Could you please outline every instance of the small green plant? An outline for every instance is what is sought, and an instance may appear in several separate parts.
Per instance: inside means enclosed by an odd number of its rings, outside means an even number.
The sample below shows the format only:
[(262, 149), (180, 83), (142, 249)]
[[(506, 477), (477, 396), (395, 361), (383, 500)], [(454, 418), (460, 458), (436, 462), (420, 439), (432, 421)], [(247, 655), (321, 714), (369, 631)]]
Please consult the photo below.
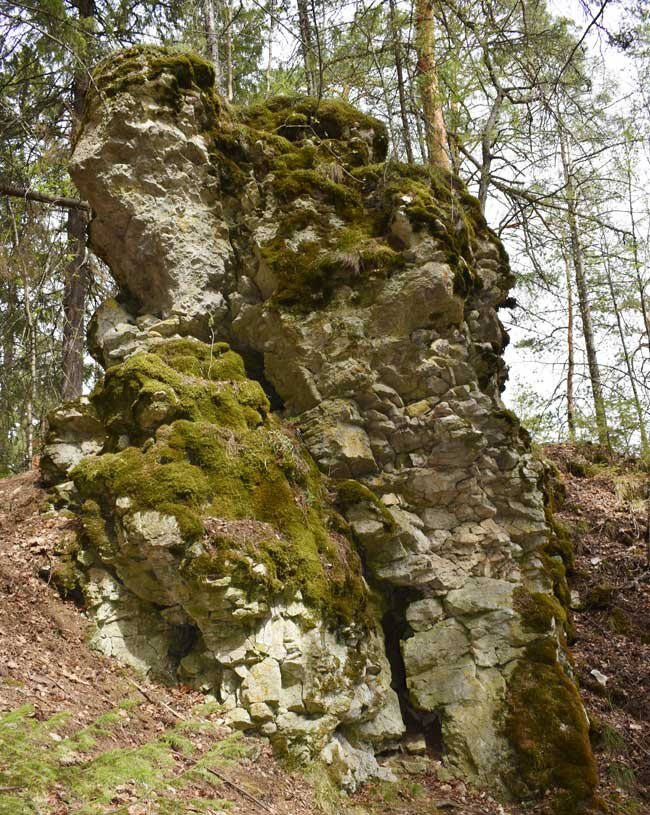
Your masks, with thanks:
[(610, 763), (607, 772), (608, 779), (619, 788), (628, 792), (634, 791), (637, 785), (636, 776), (633, 769), (623, 761), (617, 761)]

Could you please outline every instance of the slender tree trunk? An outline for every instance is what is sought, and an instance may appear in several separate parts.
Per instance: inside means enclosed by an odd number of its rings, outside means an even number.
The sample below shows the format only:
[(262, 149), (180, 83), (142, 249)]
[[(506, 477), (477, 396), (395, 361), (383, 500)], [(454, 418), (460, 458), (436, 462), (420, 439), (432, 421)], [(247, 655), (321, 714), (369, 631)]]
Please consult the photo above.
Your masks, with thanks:
[(270, 95), (271, 87), (272, 60), (273, 56), (273, 43), (275, 24), (275, 4), (274, 0), (270, 0), (269, 13), (269, 24), (267, 44), (268, 53), (266, 73), (266, 92), (267, 96)]
[(636, 232), (636, 216), (634, 211), (634, 207), (632, 187), (632, 175), (630, 163), (629, 151), (626, 156), (626, 174), (628, 206), (628, 211), (631, 228), (632, 247), (634, 271), (636, 283), (639, 294), (641, 310), (643, 318), (647, 344), (650, 349), (650, 316), (647, 303), (646, 294), (646, 287), (641, 275), (641, 271), (642, 265), (639, 258), (638, 243)]
[(226, 36), (225, 40), (226, 62), (226, 94), (228, 101), (232, 101), (234, 96), (233, 85), (233, 70), (232, 47), (232, 4), (231, 0), (227, 0), (225, 4), (226, 16)]
[(568, 148), (562, 134), (560, 142), (566, 192), (567, 212), (571, 249), (571, 257), (576, 284), (588, 365), (596, 418), (597, 432), (599, 443), (606, 450), (611, 450), (599, 363), (597, 357), (595, 338), (589, 302), (588, 289), (582, 258), (582, 249), (578, 230), (577, 217), (576, 197)]
[(3, 292), (3, 301), (6, 305), (6, 319), (4, 323), (2, 335), (2, 350), (3, 368), (10, 374), (14, 366), (15, 338), (14, 329), (11, 325), (16, 308), (18, 299), (16, 284), (14, 280), (10, 279), (7, 283), (6, 292)]
[(567, 344), (568, 352), (567, 365), (566, 388), (567, 419), (569, 439), (572, 443), (576, 441), (575, 403), (574, 388), (575, 364), (574, 333), (574, 319), (573, 290), (570, 266), (567, 258), (565, 258), (566, 279), (567, 291)]
[(632, 391), (635, 410), (639, 427), (641, 446), (641, 452), (644, 457), (648, 454), (648, 438), (644, 422), (644, 417), (636, 383), (635, 373), (633, 369), (631, 357), (628, 351), (622, 319), (619, 309), (615, 290), (612, 278), (607, 246), (606, 247), (604, 234), (602, 240), (602, 252), (611, 299), (615, 316), (624, 359)]
[(316, 84), (314, 68), (312, 33), (308, 0), (297, 0), (299, 27), (304, 68), (308, 95), (311, 96), (316, 96)]
[(485, 213), (488, 193), (491, 179), (492, 151), (495, 139), (495, 132), (503, 100), (502, 91), (498, 90), (490, 111), (481, 139), (482, 158), (480, 172), (478, 198), (482, 214)]
[(70, 210), (68, 214), (67, 231), (69, 248), (72, 258), (66, 268), (63, 301), (64, 318), (63, 335), (62, 362), (63, 374), (62, 395), (65, 400), (75, 399), (83, 392), (85, 332), (83, 327), (90, 281), (90, 271), (88, 261), (86, 244), (87, 218), (85, 214), (77, 210)]
[(387, 125), (389, 130), (390, 142), (395, 152), (398, 144), (397, 134), (394, 125), (394, 119), (390, 96), (386, 84), (381, 66), (375, 49), (371, 47), (370, 37), (366, 34), (368, 52), (371, 56), (378, 75), (387, 116)]
[(22, 256), (22, 248), (16, 218), (10, 205), (9, 212), (11, 220), (13, 245), (23, 289), (23, 307), (27, 332), (27, 341), (29, 368), (29, 380), (25, 410), (25, 469), (33, 469), (34, 445), (34, 436), (33, 432), (34, 418), (34, 408), (36, 397), (37, 368), (36, 361), (36, 326), (32, 306), (32, 293), (25, 261)]
[(415, 44), (417, 59), (417, 69), (418, 85), (424, 117), (428, 152), (428, 159), (431, 166), (448, 170), (450, 166), (447, 150), (447, 137), (441, 102), (435, 59), (435, 26), (433, 10), (433, 0), (415, 0)]
[(407, 61), (405, 66), (407, 71), (408, 81), (407, 89), (409, 96), (410, 112), (415, 114), (413, 118), (417, 140), (418, 149), (420, 157), (423, 163), (427, 163), (428, 159), (427, 152), (426, 138), (422, 123), (422, 118), (419, 114), (419, 106), (417, 101), (415, 88), (416, 84), (415, 76), (410, 67), (411, 63)]
[(215, 73), (215, 83), (218, 90), (223, 92), (223, 79), (218, 44), (218, 39), (216, 19), (213, 0), (202, 0), (203, 21), (206, 40), (207, 55), (213, 65)]
[(404, 76), (402, 60), (402, 46), (396, 11), (396, 0), (389, 0), (390, 21), (397, 77), (401, 121), (402, 123), (402, 135), (408, 163), (413, 163), (414, 159), (411, 138), (406, 99)]
[[(88, 220), (88, 212), (81, 209), (69, 209), (67, 223), (68, 251), (71, 258), (66, 268), (64, 284), (63, 303), (64, 320), (62, 350), (62, 397), (67, 400), (80, 396), (83, 390), (84, 342), (85, 337), (84, 324), (85, 311), (90, 282), (90, 272), (87, 260), (86, 235)], [(82, 66), (75, 74), (73, 82), (73, 127), (75, 130), (81, 119), (88, 86), (88, 68), (85, 63), (90, 55), (87, 48)], [(95, 18), (95, 9), (94, 0), (74, 0), (80, 20), (87, 25)]]
[(320, 99), (322, 96), (324, 84), (323, 78), (324, 64), (321, 42), (321, 36), (316, 13), (316, 9), (314, 0), (309, 0), (312, 20), (312, 30), (316, 45), (315, 56), (317, 59), (317, 63), (313, 70), (314, 76), (315, 94)]

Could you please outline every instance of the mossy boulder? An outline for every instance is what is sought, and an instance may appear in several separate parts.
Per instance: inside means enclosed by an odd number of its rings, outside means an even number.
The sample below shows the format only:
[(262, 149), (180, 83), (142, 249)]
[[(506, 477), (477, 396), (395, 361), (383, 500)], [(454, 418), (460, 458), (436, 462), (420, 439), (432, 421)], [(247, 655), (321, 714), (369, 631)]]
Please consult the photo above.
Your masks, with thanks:
[[(104, 422), (110, 438), (103, 455), (85, 458), (71, 473), (82, 500), (87, 501), (84, 517), (89, 536), (104, 561), (120, 563), (122, 539), (112, 530), (117, 503), (127, 501), (129, 514), (153, 511), (175, 517), (181, 536), (178, 553), (179, 568), (194, 576), (202, 572), (234, 577), (237, 584), (261, 594), (301, 592), (305, 602), (332, 623), (370, 622), (366, 611), (368, 595), (362, 580), (360, 562), (349, 539), (329, 528), (329, 507), (325, 482), (304, 449), (269, 413), (269, 403), (259, 383), (247, 379), (243, 361), (224, 342), (209, 346), (192, 339), (172, 339), (158, 344), (111, 368), (91, 399), (96, 410)], [(190, 555), (192, 545), (206, 537), (204, 519), (258, 523), (265, 533), (247, 536), (232, 523), (202, 546), (201, 555)], [(104, 522), (104, 534), (98, 534), (100, 515)]]
[(571, 815), (598, 811), (594, 793), (598, 782), (597, 770), (589, 739), (589, 722), (575, 685), (554, 658), (548, 659), (537, 653), (534, 659), (530, 657), (517, 665), (509, 681), (505, 730), (514, 751), (517, 771), (510, 777), (510, 787), (519, 798), (536, 797), (541, 789), (551, 792), (552, 810), (559, 815)]

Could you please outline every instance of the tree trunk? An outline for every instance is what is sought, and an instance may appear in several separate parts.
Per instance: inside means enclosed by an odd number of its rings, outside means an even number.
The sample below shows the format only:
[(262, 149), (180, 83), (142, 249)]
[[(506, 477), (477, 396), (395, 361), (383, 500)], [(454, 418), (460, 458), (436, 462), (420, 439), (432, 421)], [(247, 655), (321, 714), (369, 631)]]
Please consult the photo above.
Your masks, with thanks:
[(226, 16), (226, 36), (225, 40), (226, 74), (226, 96), (228, 101), (232, 101), (234, 96), (233, 85), (233, 70), (232, 47), (232, 5), (231, 0), (227, 0), (225, 4)]
[(12, 226), (12, 234), (13, 246), (23, 289), (23, 307), (27, 332), (27, 338), (29, 369), (29, 380), (25, 410), (25, 463), (26, 469), (33, 469), (34, 444), (33, 440), (34, 408), (36, 397), (36, 382), (37, 376), (36, 353), (36, 326), (32, 306), (32, 293), (26, 264), (22, 255), (21, 241), (15, 216), (10, 205), (9, 210)]
[(266, 92), (267, 96), (270, 95), (271, 87), (272, 58), (273, 56), (273, 42), (275, 23), (275, 4), (274, 0), (270, 0), (269, 13), (269, 26), (267, 44), (268, 53), (266, 73)]
[(644, 458), (648, 452), (648, 438), (644, 422), (644, 417), (636, 383), (636, 379), (631, 357), (628, 351), (624, 328), (612, 279), (608, 251), (603, 234), (602, 239), (602, 252), (611, 299), (615, 316), (624, 359), (632, 391), (635, 410), (639, 427), (641, 446), (641, 453)]
[(302, 53), (308, 96), (316, 96), (316, 84), (314, 66), (314, 58), (312, 38), (312, 31), (308, 4), (308, 0), (297, 0), (299, 27)]
[(70, 210), (67, 223), (68, 245), (72, 258), (66, 269), (63, 303), (64, 315), (62, 361), (63, 374), (62, 395), (65, 400), (73, 399), (81, 395), (83, 390), (84, 368), (84, 319), (90, 280), (90, 272), (87, 257), (86, 240), (87, 216), (79, 210)]
[(599, 363), (597, 358), (596, 345), (589, 301), (587, 282), (582, 260), (582, 249), (578, 230), (576, 198), (569, 153), (562, 134), (560, 142), (566, 192), (567, 212), (571, 249), (571, 257), (578, 295), (578, 301), (580, 312), (596, 418), (597, 433), (599, 444), (607, 451), (611, 450)]
[[(87, 262), (86, 233), (88, 221), (88, 212), (81, 209), (69, 209), (67, 223), (68, 251), (71, 257), (66, 269), (64, 284), (63, 303), (64, 320), (62, 350), (62, 395), (65, 400), (76, 398), (82, 394), (83, 387), (84, 349), (84, 325), (85, 309), (90, 281), (89, 267)], [(82, 66), (76, 71), (73, 82), (73, 130), (77, 128), (82, 115), (89, 80), (86, 60), (89, 55), (86, 51)], [(80, 20), (86, 25), (95, 18), (94, 0), (76, 0), (75, 4)]]
[(435, 27), (433, 11), (433, 0), (416, 0), (415, 9), (415, 44), (417, 59), (417, 71), (418, 85), (424, 118), (429, 162), (431, 166), (449, 170), (450, 164), (447, 152), (447, 137), (441, 102), (435, 59)]
[(481, 142), (482, 156), (480, 172), (478, 198), (482, 214), (485, 214), (488, 192), (491, 179), (492, 151), (495, 139), (494, 132), (499, 118), (503, 97), (501, 90), (498, 90), (490, 111), (482, 136)]
[(316, 8), (314, 0), (310, 0), (310, 6), (312, 21), (312, 30), (316, 45), (316, 49), (312, 52), (316, 58), (317, 62), (313, 72), (314, 73), (315, 95), (320, 99), (322, 96), (324, 84), (323, 76), (324, 66), (323, 54), (321, 44), (321, 34), (319, 28), (316, 12)]
[(215, 73), (215, 85), (219, 91), (223, 91), (222, 84), (223, 80), (218, 45), (218, 40), (216, 22), (213, 0), (202, 0), (203, 19), (207, 51), (207, 55), (213, 65)]
[(401, 121), (402, 123), (402, 135), (408, 163), (413, 163), (414, 159), (408, 118), (403, 67), (402, 62), (402, 47), (396, 12), (396, 0), (389, 0), (390, 21), (397, 77)]
[(566, 388), (567, 419), (569, 440), (572, 442), (576, 442), (575, 404), (574, 389), (575, 361), (574, 338), (574, 320), (573, 291), (570, 266), (567, 257), (565, 259), (567, 294), (567, 342), (568, 352), (567, 365)]
[(650, 315), (648, 311), (646, 296), (646, 288), (641, 275), (641, 271), (642, 265), (639, 258), (638, 243), (636, 231), (636, 216), (634, 210), (634, 206), (632, 188), (632, 176), (629, 151), (626, 156), (626, 174), (628, 205), (628, 210), (631, 228), (632, 247), (634, 271), (636, 283), (639, 294), (641, 310), (643, 318), (646, 337), (647, 348), (650, 348)]

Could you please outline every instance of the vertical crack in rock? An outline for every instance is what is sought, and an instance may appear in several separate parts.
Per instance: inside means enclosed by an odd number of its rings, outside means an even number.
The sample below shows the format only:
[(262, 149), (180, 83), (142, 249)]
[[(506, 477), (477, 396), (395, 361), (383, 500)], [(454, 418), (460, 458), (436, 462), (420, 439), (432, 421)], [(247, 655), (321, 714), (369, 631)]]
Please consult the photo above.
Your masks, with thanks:
[[(92, 351), (108, 373), (91, 399), (57, 412), (43, 469), (77, 500), (85, 525), (84, 582), (100, 648), (141, 665), (166, 667), (176, 652), (181, 677), (218, 694), (235, 725), (255, 728), (301, 759), (320, 755), (347, 787), (382, 772), (373, 755), (395, 746), (405, 730), (386, 649), (408, 724), (421, 728), (450, 771), (479, 785), (527, 798), (553, 789), (557, 806), (568, 812), (591, 797), (596, 781), (586, 716), (572, 678), (564, 633), (567, 549), (549, 527), (550, 509), (544, 502), (545, 467), (530, 451), (527, 435), (499, 398), (506, 376), (502, 353), (508, 338), (496, 315), (514, 281), (503, 248), (458, 178), (386, 160), (384, 125), (340, 101), (281, 98), (233, 111), (214, 95), (211, 67), (196, 57), (141, 47), (118, 54), (98, 68), (72, 161), (72, 178), (92, 206), (91, 247), (107, 262), (120, 287), (120, 298), (101, 305), (89, 330)], [(199, 632), (182, 657), (173, 641), (180, 626)], [(225, 343), (243, 352), (256, 379), (268, 383), (264, 392)], [(355, 546), (366, 563), (369, 591)], [(284, 419), (271, 415), (268, 395)]]

